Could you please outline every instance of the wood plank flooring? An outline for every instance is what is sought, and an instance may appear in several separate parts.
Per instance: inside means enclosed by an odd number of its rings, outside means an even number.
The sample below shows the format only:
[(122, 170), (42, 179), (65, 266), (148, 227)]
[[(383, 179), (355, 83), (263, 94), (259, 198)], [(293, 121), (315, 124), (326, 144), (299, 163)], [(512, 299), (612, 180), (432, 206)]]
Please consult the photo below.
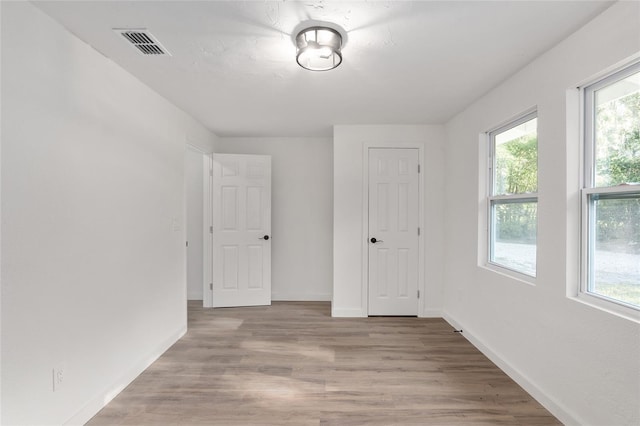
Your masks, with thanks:
[(276, 302), (270, 307), (203, 309), (200, 302), (189, 302), (189, 332), (164, 354), (89, 422), (90, 426), (109, 425), (462, 425), (560, 425), (554, 417), (443, 320), (393, 317), (347, 319), (330, 317), (330, 304), (322, 302)]

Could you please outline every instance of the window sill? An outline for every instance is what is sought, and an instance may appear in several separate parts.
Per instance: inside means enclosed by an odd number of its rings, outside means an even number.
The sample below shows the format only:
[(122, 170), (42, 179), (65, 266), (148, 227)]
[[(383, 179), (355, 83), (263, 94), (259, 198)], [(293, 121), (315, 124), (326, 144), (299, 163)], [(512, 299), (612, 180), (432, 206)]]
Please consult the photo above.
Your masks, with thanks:
[(602, 298), (581, 292), (576, 295), (567, 296), (569, 299), (574, 301), (591, 307), (615, 316), (640, 324), (640, 311)]
[(530, 276), (523, 273), (500, 266), (496, 264), (488, 263), (482, 265), (478, 265), (482, 268), (515, 280), (528, 285), (535, 286), (536, 284), (536, 277)]

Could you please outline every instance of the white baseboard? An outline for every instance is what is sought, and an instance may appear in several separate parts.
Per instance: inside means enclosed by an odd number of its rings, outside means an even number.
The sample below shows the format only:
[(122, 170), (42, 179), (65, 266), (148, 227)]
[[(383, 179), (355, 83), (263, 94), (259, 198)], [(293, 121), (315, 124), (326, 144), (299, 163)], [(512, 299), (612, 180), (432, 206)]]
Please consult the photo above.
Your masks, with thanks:
[(367, 317), (367, 316), (363, 311), (362, 309), (346, 308), (336, 308), (332, 306), (332, 317)]
[(73, 416), (63, 424), (68, 426), (84, 425), (103, 408), (167, 350), (187, 332), (187, 327), (185, 325), (159, 345), (146, 356), (134, 363), (128, 371), (123, 374), (114, 382), (93, 398)]
[(462, 335), (480, 351), (543, 406), (556, 417), (565, 425), (580, 425), (585, 423), (579, 420), (578, 417), (560, 403), (547, 395), (530, 379), (513, 366), (501, 356), (482, 342), (474, 335), (473, 330), (457, 321), (445, 311), (442, 316), (448, 323), (458, 330), (463, 330)]
[(193, 293), (188, 293), (187, 296), (187, 300), (203, 300), (203, 292), (195, 293), (195, 292)]
[(437, 310), (427, 309), (418, 317), (423, 318), (443, 318), (443, 314), (441, 310)]
[(332, 295), (328, 293), (300, 293), (278, 292), (272, 292), (272, 301), (331, 301)]

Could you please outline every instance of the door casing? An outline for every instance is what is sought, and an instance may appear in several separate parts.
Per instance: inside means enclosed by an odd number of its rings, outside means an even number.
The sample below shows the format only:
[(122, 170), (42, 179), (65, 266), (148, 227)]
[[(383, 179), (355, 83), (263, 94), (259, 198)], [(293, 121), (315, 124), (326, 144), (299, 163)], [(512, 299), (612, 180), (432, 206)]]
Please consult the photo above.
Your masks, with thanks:
[(213, 307), (213, 291), (212, 287), (213, 275), (213, 261), (212, 257), (213, 249), (212, 233), (211, 231), (213, 224), (212, 219), (213, 211), (212, 196), (213, 182), (212, 178), (213, 160), (213, 153), (204, 158), (203, 163), (203, 219), (203, 265), (204, 269), (203, 274), (203, 307)]
[[(185, 267), (186, 297), (189, 298), (189, 288), (195, 284), (189, 282), (189, 267), (190, 259), (194, 260), (196, 256), (201, 257), (202, 267), (202, 271), (201, 282), (194, 285), (201, 286), (204, 291), (206, 276), (206, 258), (205, 254), (207, 243), (207, 234), (203, 232), (205, 224), (207, 220), (205, 216), (207, 212), (206, 203), (207, 198), (205, 196), (208, 187), (209, 161), (210, 155), (187, 141), (185, 151), (185, 160), (184, 195), (185, 241), (188, 243), (185, 252)], [(188, 202), (187, 177), (187, 157), (190, 151), (201, 157), (200, 162), (201, 175), (199, 179), (202, 179), (202, 199), (203, 203), (201, 212), (202, 216), (202, 223), (197, 224), (189, 222), (189, 209), (193, 206)], [(192, 229), (197, 233), (201, 233), (202, 243), (202, 252), (194, 251), (194, 242), (190, 240), (189, 230)]]

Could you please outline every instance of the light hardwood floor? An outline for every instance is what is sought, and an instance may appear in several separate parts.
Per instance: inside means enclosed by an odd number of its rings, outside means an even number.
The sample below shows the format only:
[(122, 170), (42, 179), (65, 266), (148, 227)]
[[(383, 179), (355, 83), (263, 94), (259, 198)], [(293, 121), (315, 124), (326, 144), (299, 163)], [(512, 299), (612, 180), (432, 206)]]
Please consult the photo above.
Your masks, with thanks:
[(330, 318), (330, 304), (322, 302), (276, 302), (270, 307), (203, 309), (200, 302), (189, 302), (189, 332), (163, 355), (88, 423), (93, 426), (104, 425), (436, 425), (484, 424), (489, 425), (543, 425), (560, 424), (554, 417), (443, 320), (394, 317), (346, 319)]

